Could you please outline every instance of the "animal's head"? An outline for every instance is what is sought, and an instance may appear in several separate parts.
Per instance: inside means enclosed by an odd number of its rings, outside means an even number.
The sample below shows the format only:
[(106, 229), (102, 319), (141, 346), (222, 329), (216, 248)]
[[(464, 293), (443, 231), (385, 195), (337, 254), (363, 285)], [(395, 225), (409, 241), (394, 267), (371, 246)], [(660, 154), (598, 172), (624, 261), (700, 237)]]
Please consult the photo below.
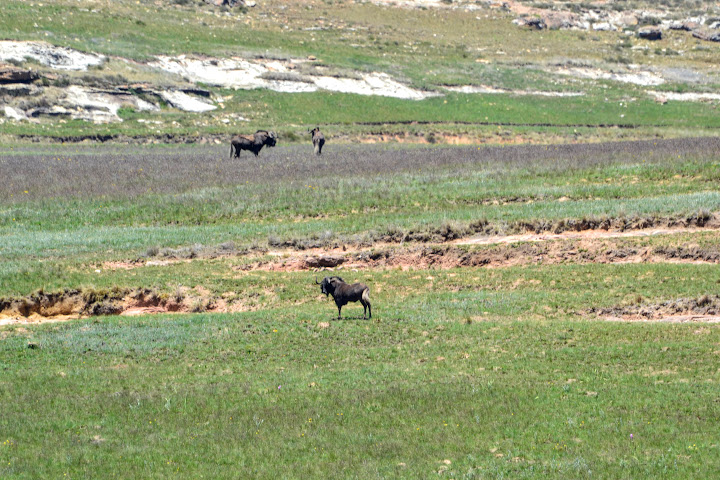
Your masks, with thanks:
[(310, 131), (312, 137), (314, 137), (317, 133), (321, 132), (320, 131), (319, 127), (316, 127), (311, 130)]
[(277, 136), (275, 132), (271, 131), (267, 133), (267, 140), (266, 138), (265, 144), (269, 147), (273, 147), (276, 145), (277, 141)]
[(277, 141), (277, 137), (276, 133), (272, 131), (262, 130), (257, 130), (254, 135), (255, 142), (270, 147), (274, 147)]
[(344, 281), (340, 277), (334, 276), (332, 277), (325, 277), (322, 282), (318, 282), (316, 278), (315, 283), (321, 286), (321, 293), (325, 294), (326, 296), (331, 294), (335, 291), (336, 283)]

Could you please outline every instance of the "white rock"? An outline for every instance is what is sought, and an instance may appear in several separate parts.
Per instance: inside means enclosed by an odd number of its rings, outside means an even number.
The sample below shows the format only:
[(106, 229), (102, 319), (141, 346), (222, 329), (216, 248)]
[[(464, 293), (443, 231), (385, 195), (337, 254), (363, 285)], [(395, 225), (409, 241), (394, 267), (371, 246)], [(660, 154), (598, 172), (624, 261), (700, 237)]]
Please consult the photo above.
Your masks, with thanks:
[(101, 65), (106, 58), (100, 55), (85, 53), (70, 48), (60, 47), (44, 42), (0, 41), (0, 61), (12, 61), (23, 62), (27, 56), (42, 64), (56, 69), (73, 70), (87, 70), (87, 67)]
[(291, 60), (287, 62), (257, 60), (251, 61), (236, 58), (228, 59), (195, 59), (183, 57), (171, 57), (163, 56), (149, 65), (181, 76), (195, 82), (200, 82), (211, 85), (243, 89), (265, 88), (282, 92), (312, 92), (321, 89), (332, 91), (365, 95), (377, 95), (418, 100), (442, 94), (435, 92), (427, 92), (413, 89), (398, 82), (386, 74), (377, 72), (361, 75), (357, 78), (314, 75), (304, 76), (301, 81), (267, 79), (262, 76), (269, 72), (282, 74), (291, 72), (298, 60)]
[(259, 63), (255, 63), (240, 59), (189, 59), (184, 56), (174, 57), (160, 56), (157, 61), (148, 63), (149, 65), (186, 78), (194, 82), (200, 82), (210, 85), (246, 89), (260, 88), (265, 86), (266, 82), (261, 76), (270, 69)]
[(547, 91), (525, 90), (510, 90), (500, 89), (489, 86), (483, 86), (466, 85), (462, 86), (453, 86), (443, 87), (448, 90), (459, 93), (476, 94), (507, 94), (520, 95), (537, 96), (560, 97), (570, 97), (583, 96), (584, 92), (555, 92)]
[(73, 85), (66, 89), (66, 95), (61, 101), (62, 105), (77, 110), (71, 114), (72, 118), (81, 119), (101, 123), (118, 122), (123, 120), (117, 115), (119, 108), (127, 106), (140, 111), (159, 111), (158, 107), (131, 94), (111, 93), (106, 91)]
[(215, 110), (217, 106), (207, 103), (189, 95), (179, 91), (166, 91), (164, 92), (160, 92), (160, 96), (166, 101), (174, 107), (184, 111), (200, 113)]
[(22, 111), (6, 105), (4, 108), (4, 113), (6, 117), (11, 119), (20, 121), (21, 120), (27, 120), (26, 114)]
[(595, 23), (592, 25), (592, 29), (596, 31), (616, 31), (617, 29), (618, 28), (608, 22), (598, 22), (600, 23)]
[(317, 77), (313, 77), (316, 85), (321, 88), (326, 90), (364, 95), (376, 95), (415, 100), (421, 100), (425, 98), (442, 95), (437, 92), (426, 92), (413, 89), (402, 84), (394, 80), (388, 75), (384, 73), (373, 72), (373, 73), (363, 75), (361, 79), (328, 77), (329, 76)]
[(688, 92), (684, 93), (666, 92), (648, 91), (647, 93), (655, 97), (657, 101), (662, 98), (666, 100), (683, 101), (720, 101), (720, 94), (714, 93), (696, 93)]

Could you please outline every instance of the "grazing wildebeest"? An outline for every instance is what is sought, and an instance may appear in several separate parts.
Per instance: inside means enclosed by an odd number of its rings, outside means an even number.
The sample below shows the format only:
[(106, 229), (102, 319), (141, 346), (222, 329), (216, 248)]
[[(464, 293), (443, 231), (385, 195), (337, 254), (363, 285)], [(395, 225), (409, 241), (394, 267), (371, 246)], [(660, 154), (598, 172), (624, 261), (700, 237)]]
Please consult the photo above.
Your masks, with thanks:
[(320, 155), (324, 144), (325, 143), (325, 139), (324, 135), (320, 131), (319, 127), (316, 127), (310, 131), (312, 138), (312, 142), (314, 146), (314, 150), (316, 155)]
[(339, 276), (325, 277), (321, 283), (315, 280), (315, 283), (320, 285), (322, 294), (332, 295), (338, 308), (338, 319), (341, 319), (341, 308), (349, 302), (355, 302), (360, 301), (364, 308), (363, 320), (366, 318), (366, 312), (369, 311), (369, 318), (372, 318), (372, 314), (371, 305), (369, 297), (369, 287), (362, 283), (347, 284)]
[(240, 135), (233, 137), (231, 141), (230, 158), (239, 157), (241, 150), (249, 150), (257, 157), (263, 146), (274, 147), (278, 141), (275, 132), (263, 130), (258, 130), (252, 137)]

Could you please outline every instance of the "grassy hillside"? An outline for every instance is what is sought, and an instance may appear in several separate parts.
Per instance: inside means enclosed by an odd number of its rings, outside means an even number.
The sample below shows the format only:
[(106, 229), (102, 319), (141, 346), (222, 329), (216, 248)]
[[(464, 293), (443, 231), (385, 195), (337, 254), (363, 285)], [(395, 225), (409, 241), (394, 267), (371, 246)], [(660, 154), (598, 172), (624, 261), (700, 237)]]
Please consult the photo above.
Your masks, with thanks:
[[(662, 106), (646, 91), (715, 92), (719, 81), (709, 68), (718, 60), (718, 44), (696, 40), (686, 32), (667, 31), (663, 40), (651, 43), (626, 32), (534, 31), (511, 24), (513, 13), (483, 5), (477, 9), (399, 8), (352, 2), (260, 2), (255, 8), (219, 8), (197, 1), (163, 3), (126, 1), (98, 2), (53, 1), (50, 5), (13, 0), (0, 5), (0, 38), (41, 41), (111, 56), (104, 65), (86, 72), (55, 71), (30, 63), (34, 68), (51, 73), (50, 84), (70, 84), (112, 87), (140, 82), (162, 87), (188, 86), (181, 77), (151, 69), (144, 64), (158, 55), (190, 55), (312, 59), (308, 65), (341, 75), (380, 71), (415, 88), (436, 90), (448, 85), (489, 85), (509, 92), (497, 94), (455, 94), (419, 101), (326, 92), (306, 94), (234, 90), (209, 87), (215, 99), (223, 98), (221, 109), (205, 114), (182, 113), (165, 105), (159, 113), (123, 113), (124, 122), (100, 125), (71, 120), (64, 122), (42, 120), (41, 125), (10, 122), (2, 126), (6, 135), (75, 138), (105, 136), (162, 138), (166, 135), (194, 138), (269, 127), (283, 132), (282, 142), (297, 142), (311, 125), (327, 125), (330, 133), (340, 140), (408, 132), (415, 142), (432, 133), (442, 142), (445, 135), (468, 137), (471, 142), (541, 141), (664, 136), (711, 135), (717, 127), (716, 103), (671, 101)], [(558, 75), (554, 70), (560, 66), (586, 66), (609, 72), (644, 71), (665, 75), (669, 80), (663, 85), (647, 87), (614, 81)], [(555, 98), (513, 93), (531, 91), (583, 93), (581, 97)], [(505, 136), (486, 126), (502, 126)], [(632, 125), (633, 130), (606, 128)], [(407, 126), (404, 122), (420, 122), (422, 126)], [(236, 121), (240, 115), (249, 121)]]

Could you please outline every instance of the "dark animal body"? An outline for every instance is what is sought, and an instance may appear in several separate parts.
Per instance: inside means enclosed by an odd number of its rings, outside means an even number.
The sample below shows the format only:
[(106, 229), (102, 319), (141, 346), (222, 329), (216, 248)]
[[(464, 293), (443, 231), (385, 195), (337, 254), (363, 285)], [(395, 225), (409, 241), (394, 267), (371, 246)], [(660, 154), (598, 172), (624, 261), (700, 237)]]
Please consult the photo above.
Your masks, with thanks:
[(241, 150), (247, 150), (252, 152), (257, 157), (263, 146), (274, 147), (278, 141), (275, 132), (263, 130), (258, 130), (252, 137), (240, 135), (233, 137), (231, 141), (230, 158), (239, 157)]
[(321, 292), (327, 295), (332, 295), (338, 308), (338, 319), (341, 319), (341, 310), (343, 306), (350, 302), (355, 302), (360, 301), (364, 308), (364, 312), (363, 319), (367, 318), (365, 313), (369, 311), (369, 318), (372, 318), (372, 314), (371, 305), (369, 297), (369, 287), (362, 283), (347, 284), (338, 276), (325, 277), (321, 283), (316, 281), (315, 283), (321, 285)]
[(324, 135), (320, 131), (319, 127), (315, 127), (315, 128), (311, 130), (312, 140), (313, 145), (314, 149), (316, 155), (320, 155), (324, 144), (325, 143), (325, 139)]

